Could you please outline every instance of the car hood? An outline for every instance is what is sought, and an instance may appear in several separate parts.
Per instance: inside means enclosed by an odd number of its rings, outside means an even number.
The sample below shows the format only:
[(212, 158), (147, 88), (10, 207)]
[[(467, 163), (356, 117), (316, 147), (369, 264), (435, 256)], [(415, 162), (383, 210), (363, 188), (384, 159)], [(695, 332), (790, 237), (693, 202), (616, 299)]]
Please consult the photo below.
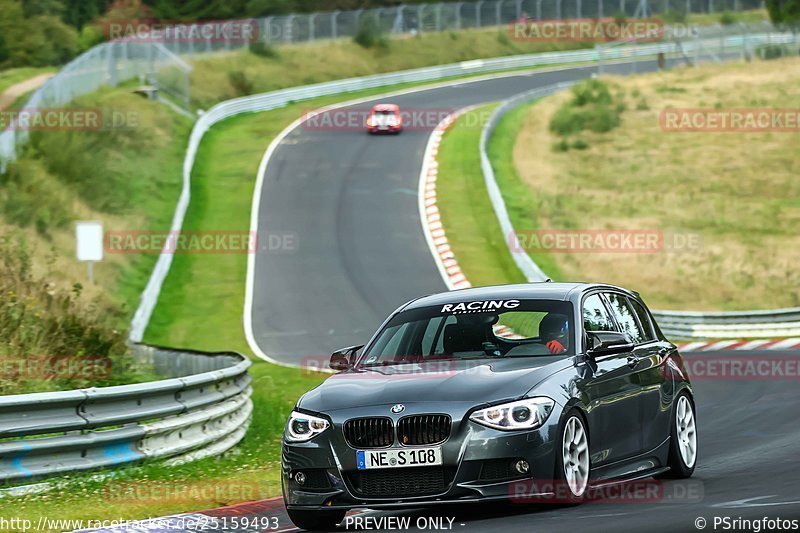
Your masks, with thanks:
[(549, 357), (539, 357), (428, 362), (421, 364), (407, 364), (348, 371), (332, 376), (316, 388), (305, 394), (298, 403), (298, 407), (316, 412), (330, 412), (335, 410), (394, 403), (459, 401), (479, 404), (524, 396), (534, 386), (548, 376), (572, 364), (572, 359), (561, 356)]

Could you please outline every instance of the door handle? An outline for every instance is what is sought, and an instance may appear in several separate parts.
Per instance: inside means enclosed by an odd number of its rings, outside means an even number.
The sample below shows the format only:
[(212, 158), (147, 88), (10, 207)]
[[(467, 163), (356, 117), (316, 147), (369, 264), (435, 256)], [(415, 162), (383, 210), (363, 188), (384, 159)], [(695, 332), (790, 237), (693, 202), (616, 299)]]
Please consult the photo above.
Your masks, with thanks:
[(664, 347), (661, 347), (658, 352), (661, 357), (662, 357), (666, 356), (669, 352), (670, 351), (668, 348)]
[(641, 358), (634, 356), (628, 356), (627, 361), (628, 366), (632, 368), (636, 367), (639, 363), (641, 360)]

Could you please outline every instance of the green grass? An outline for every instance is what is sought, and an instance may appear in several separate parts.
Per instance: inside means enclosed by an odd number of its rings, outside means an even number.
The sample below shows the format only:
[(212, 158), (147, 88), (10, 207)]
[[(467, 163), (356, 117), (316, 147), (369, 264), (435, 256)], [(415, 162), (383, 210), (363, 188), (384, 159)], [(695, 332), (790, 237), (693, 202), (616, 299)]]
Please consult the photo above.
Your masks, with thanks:
[[(482, 122), (497, 105), (492, 104), (474, 110), (460, 118), (446, 133), (439, 148), (439, 177), (437, 181), (438, 204), (449, 243), (467, 279), (475, 286), (526, 282), (525, 278), (514, 262), (507, 245), (507, 236), (503, 236), (489, 197), (481, 167), (478, 149)], [(487, 150), (513, 226), (530, 230), (530, 219), (535, 217), (538, 205), (530, 190), (520, 179), (513, 164), (512, 155), (513, 147), (529, 106), (524, 106), (510, 112), (501, 120), (490, 140)], [(554, 280), (559, 279), (560, 274), (551, 254), (531, 254), (537, 264)]]
[(54, 67), (18, 67), (0, 71), (0, 93), (4, 92), (9, 87), (18, 83), (47, 72), (53, 72), (57, 69)]
[[(513, 227), (519, 231), (536, 230), (531, 225), (530, 221), (536, 219), (536, 214), (541, 208), (541, 202), (521, 179), (513, 163), (512, 153), (518, 135), (523, 126), (524, 117), (531, 105), (512, 110), (501, 120), (489, 142), (487, 152), (495, 173), (496, 178), (509, 214)], [(530, 254), (538, 266), (555, 282), (564, 279), (552, 254)]]
[(423, 33), (414, 37), (406, 36), (390, 39), (385, 47), (364, 48), (349, 39), (277, 46), (269, 58), (245, 51), (194, 58), (191, 78), (193, 103), (200, 107), (208, 107), (221, 100), (256, 93), (340, 79), (479, 59), (548, 51), (577, 49), (594, 46), (590, 43), (547, 43), (514, 41), (510, 39), (508, 26), (499, 28), (462, 30), (457, 32)]
[(461, 117), (445, 134), (440, 145), (438, 154), (439, 172), (437, 183), (438, 206), (450, 245), (467, 279), (475, 286), (481, 286), (526, 281), (509, 253), (497, 219), (488, 196), (483, 175), (481, 171), (478, 148), (481, 130), (486, 117), (497, 105), (493, 104), (473, 110)]

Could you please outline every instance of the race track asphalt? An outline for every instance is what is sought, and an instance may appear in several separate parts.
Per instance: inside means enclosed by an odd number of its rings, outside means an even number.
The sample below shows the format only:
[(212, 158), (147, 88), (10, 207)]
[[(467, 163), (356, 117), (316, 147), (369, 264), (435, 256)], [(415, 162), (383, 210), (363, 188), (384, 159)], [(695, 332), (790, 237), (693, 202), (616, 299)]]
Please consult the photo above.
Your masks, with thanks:
[[(435, 121), (409, 128), (400, 135), (369, 136), (362, 127), (329, 128), (324, 125), (346, 117), (360, 116), (382, 97), (341, 110), (331, 111), (336, 117), (319, 117), (315, 125), (299, 125), (282, 140), (268, 162), (261, 192), (257, 226), (260, 242), (270, 235), (289, 238), (290, 245), (275, 251), (255, 254), (252, 317), (253, 337), (261, 352), (282, 363), (301, 364), (306, 357), (323, 357), (342, 347), (365, 343), (387, 315), (412, 298), (446, 290), (425, 240), (418, 212), (417, 189), (424, 151)], [(523, 74), (475, 82), (454, 82), (447, 86), (390, 98), (404, 110), (442, 111), (499, 100), (538, 87), (587, 77), (596, 70), (593, 66)], [(655, 60), (638, 63), (636, 71), (655, 70)], [(631, 65), (606, 66), (608, 71), (631, 73)]]

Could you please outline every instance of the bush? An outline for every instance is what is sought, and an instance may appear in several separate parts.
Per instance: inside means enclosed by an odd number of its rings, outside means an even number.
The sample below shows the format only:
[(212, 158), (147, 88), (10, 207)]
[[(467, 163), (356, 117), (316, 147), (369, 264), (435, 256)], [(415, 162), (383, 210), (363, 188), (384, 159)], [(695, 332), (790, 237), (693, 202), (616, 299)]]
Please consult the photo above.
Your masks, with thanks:
[(508, 31), (502, 30), (497, 32), (497, 38), (498, 42), (504, 46), (509, 46), (511, 45), (511, 41), (509, 36)]
[(594, 103), (597, 104), (606, 104), (612, 102), (612, 98), (608, 85), (597, 79), (589, 79), (572, 87), (573, 99), (573, 104), (579, 107)]
[(578, 150), (584, 150), (588, 148), (590, 146), (587, 142), (582, 139), (577, 139), (572, 143), (572, 148)]
[(756, 52), (757, 56), (764, 60), (769, 60), (776, 59), (780, 58), (784, 56), (784, 48), (780, 45), (774, 45), (763, 45), (756, 48)]
[(565, 139), (561, 139), (561, 140), (557, 142), (552, 145), (552, 150), (555, 152), (566, 152), (568, 151), (570, 147), (568, 141)]
[(644, 97), (641, 97), (637, 102), (636, 106), (636, 110), (641, 111), (645, 111), (650, 109), (649, 105), (647, 101)]
[(735, 14), (728, 11), (724, 11), (720, 16), (719, 20), (720, 24), (725, 25), (732, 25), (737, 22), (737, 18)]
[(385, 48), (388, 47), (388, 40), (381, 30), (376, 20), (372, 17), (361, 17), (356, 33), (353, 37), (353, 41), (362, 47), (367, 49), (375, 47)]
[(23, 159), (9, 165), (6, 173), (0, 176), (0, 209), (5, 216), (5, 220), (21, 227), (34, 226), (41, 235), (49, 236), (52, 229), (64, 227), (74, 218), (68, 204), (64, 202), (59, 190), (54, 190), (50, 177), (39, 161)]
[(564, 105), (557, 110), (551, 119), (549, 126), (550, 131), (564, 137), (578, 133), (583, 129), (583, 114), (570, 105)]
[(565, 137), (587, 130), (599, 133), (604, 133), (620, 125), (621, 121), (621, 114), (625, 111), (624, 94), (621, 90), (613, 97), (607, 84), (597, 79), (590, 79), (574, 86), (572, 90), (572, 99), (561, 106), (553, 115), (550, 121), (549, 127), (552, 132)]
[(686, 23), (687, 19), (687, 15), (685, 11), (681, 10), (672, 9), (668, 9), (662, 16), (662, 20), (666, 23), (671, 24), (682, 23)]
[(276, 48), (270, 44), (259, 41), (257, 42), (251, 42), (249, 46), (250, 52), (260, 57), (268, 58), (273, 59), (278, 57), (278, 52)]
[[(3, 295), (3, 304), (0, 308), (0, 358), (11, 360), (0, 379), (0, 394), (80, 388), (118, 384), (152, 376), (152, 372), (142, 373), (135, 369), (132, 359), (127, 355), (126, 334), (114, 326), (121, 318), (117, 309), (106, 306), (97, 301), (85, 303), (80, 284), (76, 284), (71, 289), (59, 288), (52, 280), (50, 271), (42, 277), (34, 276), (31, 258), (33, 253), (21, 238), (14, 240), (6, 235), (0, 239), (0, 291)], [(108, 360), (111, 370), (108, 375), (104, 372), (96, 376), (42, 375), (37, 372), (30, 374), (24, 371), (23, 360), (68, 357), (72, 360), (86, 356)], [(36, 363), (34, 368), (41, 370), (42, 363)]]
[(244, 96), (252, 94), (254, 91), (254, 84), (248, 77), (244, 71), (238, 70), (233, 70), (228, 73), (228, 80), (235, 92), (237, 96)]

